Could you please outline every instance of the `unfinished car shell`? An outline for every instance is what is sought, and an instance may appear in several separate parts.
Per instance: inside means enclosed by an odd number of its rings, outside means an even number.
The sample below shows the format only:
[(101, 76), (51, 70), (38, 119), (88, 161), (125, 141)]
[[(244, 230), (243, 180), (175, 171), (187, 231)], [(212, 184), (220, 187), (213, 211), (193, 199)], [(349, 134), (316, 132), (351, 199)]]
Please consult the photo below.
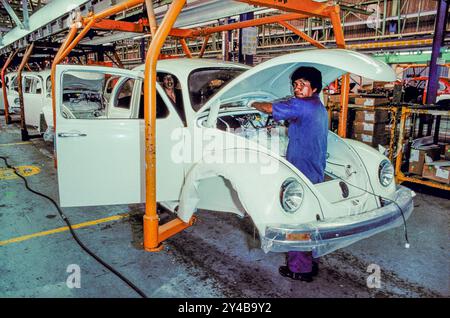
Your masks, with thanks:
[[(157, 201), (177, 214), (186, 223), (198, 209), (229, 212), (250, 216), (259, 233), (263, 250), (277, 252), (293, 250), (311, 251), (317, 257), (405, 222), (413, 210), (412, 192), (405, 187), (396, 187), (392, 167), (387, 158), (372, 148), (356, 141), (343, 139), (330, 132), (328, 138), (326, 182), (314, 185), (296, 168), (285, 159), (287, 137), (285, 124), (275, 122), (268, 116), (248, 107), (253, 100), (273, 100), (291, 95), (290, 74), (301, 65), (314, 66), (322, 72), (323, 84), (326, 85), (345, 73), (351, 73), (380, 81), (392, 81), (396, 76), (390, 67), (363, 54), (341, 49), (328, 50), (311, 50), (277, 57), (250, 69), (242, 65), (197, 59), (164, 60), (157, 63), (158, 75), (170, 74), (175, 77), (182, 101), (170, 99), (159, 84), (156, 115)], [(142, 66), (132, 71), (93, 66), (58, 65), (56, 77), (57, 106), (56, 145), (58, 153), (58, 176), (61, 206), (79, 206), (136, 203), (144, 201), (144, 136), (142, 92)], [(118, 78), (108, 100), (101, 97), (105, 89), (97, 89), (100, 95), (91, 99), (98, 107), (81, 116), (73, 109), (89, 100), (73, 103), (65, 96), (65, 79), (84, 72), (104, 74), (105, 83), (111, 75)]]

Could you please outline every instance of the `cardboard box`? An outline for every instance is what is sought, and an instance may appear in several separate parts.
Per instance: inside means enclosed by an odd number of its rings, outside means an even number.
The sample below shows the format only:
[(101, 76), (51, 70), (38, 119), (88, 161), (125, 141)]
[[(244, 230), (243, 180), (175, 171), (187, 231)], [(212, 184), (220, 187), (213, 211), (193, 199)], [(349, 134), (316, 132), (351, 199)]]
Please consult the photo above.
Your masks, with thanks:
[(432, 145), (428, 146), (421, 146), (420, 149), (416, 149), (412, 148), (410, 152), (409, 165), (408, 172), (412, 174), (422, 175), (423, 169), (425, 163), (429, 164), (440, 159), (440, 150), (438, 145)]
[(377, 123), (363, 122), (355, 121), (353, 125), (353, 131), (354, 133), (365, 134), (375, 135), (384, 134), (386, 133), (386, 124), (384, 123)]
[(380, 144), (384, 145), (388, 143), (389, 134), (374, 134), (376, 135), (364, 133), (354, 133), (353, 135), (353, 139), (360, 141), (368, 145), (375, 147), (379, 145)]
[[(324, 92), (324, 101), (325, 99), (328, 105), (340, 105), (341, 103), (341, 94), (325, 94)], [(355, 99), (357, 95), (355, 94), (349, 94), (348, 101), (349, 104), (354, 104)], [(325, 98), (326, 96), (326, 99)]]
[(385, 123), (389, 121), (389, 112), (385, 110), (357, 110), (355, 113), (355, 121), (359, 122), (374, 123)]
[(374, 106), (381, 105), (389, 103), (389, 99), (388, 98), (378, 97), (357, 97), (359, 98), (355, 98), (355, 104), (357, 105), (370, 106)]
[(439, 182), (447, 184), (450, 184), (450, 161), (438, 161), (428, 164), (424, 164), (422, 176), (425, 178), (433, 180)]
[(335, 94), (331, 95), (328, 95), (328, 101), (334, 104), (340, 104), (340, 100), (341, 96), (340, 94)]

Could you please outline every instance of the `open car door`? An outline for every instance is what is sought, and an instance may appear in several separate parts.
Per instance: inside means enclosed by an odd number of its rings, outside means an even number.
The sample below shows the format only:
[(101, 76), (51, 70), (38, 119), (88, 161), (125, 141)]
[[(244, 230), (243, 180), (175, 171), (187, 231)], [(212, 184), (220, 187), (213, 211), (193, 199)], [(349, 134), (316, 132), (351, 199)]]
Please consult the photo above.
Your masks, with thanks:
[[(117, 76), (129, 79), (131, 83), (140, 83), (142, 79), (140, 72), (115, 68), (95, 66), (57, 65), (55, 85), (56, 93), (56, 143), (60, 205), (64, 207), (138, 203), (143, 202), (145, 197), (142, 185), (145, 181), (144, 165), (140, 159), (144, 141), (140, 132), (141, 121), (137, 118), (130, 118), (131, 111), (139, 101), (140, 92), (130, 92), (130, 97), (127, 103), (122, 103), (121, 107), (131, 110), (125, 113), (124, 118), (108, 118), (107, 111), (110, 100), (104, 94), (105, 84), (111, 76)], [(130, 85), (130, 89), (140, 90), (140, 85)]]

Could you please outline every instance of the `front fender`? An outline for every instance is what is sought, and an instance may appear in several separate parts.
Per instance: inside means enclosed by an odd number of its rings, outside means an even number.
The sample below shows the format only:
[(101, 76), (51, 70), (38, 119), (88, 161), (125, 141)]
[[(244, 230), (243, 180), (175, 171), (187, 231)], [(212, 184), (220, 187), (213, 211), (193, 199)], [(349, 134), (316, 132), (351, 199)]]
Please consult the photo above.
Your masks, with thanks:
[[(230, 192), (235, 193), (239, 202), (235, 202), (237, 212), (241, 209), (251, 217), (260, 234), (264, 236), (266, 225), (271, 223), (296, 224), (313, 221), (323, 217), (322, 211), (326, 202), (319, 202), (319, 195), (310, 181), (298, 170), (289, 166), (290, 164), (263, 152), (252, 149), (228, 149), (223, 151), (209, 154), (200, 161), (192, 166), (187, 175), (185, 183), (181, 193), (178, 217), (187, 222), (201, 205), (203, 200), (209, 200), (209, 209), (221, 211), (221, 206), (214, 204), (220, 204), (220, 200), (215, 200), (214, 195), (221, 191), (213, 186), (221, 183), (211, 181), (215, 178), (221, 178), (228, 187)], [(283, 182), (289, 177), (293, 177), (303, 185), (304, 195), (302, 204), (298, 210), (292, 214), (284, 212), (280, 203), (280, 189)], [(239, 161), (239, 157), (248, 159)], [(210, 186), (201, 186), (206, 184)]]
[(375, 149), (361, 142), (354, 140), (349, 139), (345, 139), (345, 142), (353, 149), (356, 156), (359, 157), (362, 163), (365, 167), (372, 189), (373, 193), (391, 199), (394, 197), (396, 189), (395, 180), (389, 186), (385, 187), (381, 185), (379, 178), (379, 166), (382, 161), (388, 158)]

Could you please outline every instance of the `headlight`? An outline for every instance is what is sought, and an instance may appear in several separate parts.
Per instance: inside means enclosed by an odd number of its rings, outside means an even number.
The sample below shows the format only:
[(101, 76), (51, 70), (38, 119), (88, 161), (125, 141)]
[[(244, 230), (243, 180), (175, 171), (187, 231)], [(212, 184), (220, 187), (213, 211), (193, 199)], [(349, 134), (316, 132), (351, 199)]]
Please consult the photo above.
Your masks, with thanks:
[(282, 183), (280, 194), (280, 201), (281, 205), (285, 212), (289, 213), (293, 213), (299, 209), (303, 200), (304, 192), (303, 187), (296, 179), (292, 178), (288, 178), (287, 180)]
[(380, 163), (379, 168), (379, 180), (381, 184), (382, 185), (386, 187), (390, 185), (392, 182), (394, 178), (394, 168), (390, 161), (386, 159), (385, 159)]

